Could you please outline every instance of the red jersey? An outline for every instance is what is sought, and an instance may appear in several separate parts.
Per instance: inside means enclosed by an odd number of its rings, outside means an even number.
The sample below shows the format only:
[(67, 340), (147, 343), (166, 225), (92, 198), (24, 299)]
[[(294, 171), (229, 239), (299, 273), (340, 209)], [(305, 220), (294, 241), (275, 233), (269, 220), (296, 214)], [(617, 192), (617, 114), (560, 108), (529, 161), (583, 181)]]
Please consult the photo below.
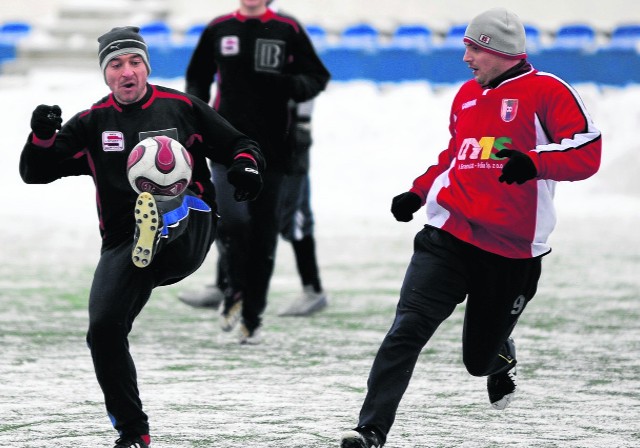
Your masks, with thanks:
[[(440, 153), (437, 163), (414, 181), (411, 191), (419, 195), (425, 205), (429, 224), (447, 231), (460, 239), (489, 252), (510, 258), (529, 258), (544, 255), (550, 251), (547, 240), (556, 223), (553, 198), (557, 181), (575, 181), (591, 177), (599, 169), (601, 154), (601, 133), (594, 125), (576, 91), (564, 81), (553, 75), (535, 70), (528, 65), (528, 70), (502, 82), (494, 88), (486, 88), (471, 80), (462, 85), (453, 101), (450, 116), (450, 139), (448, 148)], [(532, 160), (537, 170), (537, 177), (521, 185), (498, 182), (503, 165), (510, 159), (496, 157), (495, 153), (505, 148), (525, 152)]]

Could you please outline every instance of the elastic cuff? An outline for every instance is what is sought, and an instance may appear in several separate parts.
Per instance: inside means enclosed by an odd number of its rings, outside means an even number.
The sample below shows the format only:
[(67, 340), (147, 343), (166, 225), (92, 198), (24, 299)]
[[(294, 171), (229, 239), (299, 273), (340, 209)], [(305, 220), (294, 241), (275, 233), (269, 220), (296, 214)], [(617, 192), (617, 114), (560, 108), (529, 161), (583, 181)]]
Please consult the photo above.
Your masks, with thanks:
[(416, 194), (419, 198), (421, 202), (421, 206), (425, 205), (426, 201), (426, 198), (421, 191), (417, 189), (412, 187), (409, 191), (410, 192)]
[(539, 154), (537, 151), (530, 151), (526, 153), (528, 155), (532, 162), (536, 171), (536, 176), (534, 177), (535, 179), (543, 177), (542, 176), (542, 167), (540, 166), (541, 162)]
[(41, 139), (39, 139), (36, 135), (32, 133), (32, 143), (37, 146), (39, 147), (46, 148), (53, 146), (55, 139), (56, 135), (54, 132), (54, 135), (50, 138), (45, 140)]
[(240, 153), (234, 157), (234, 160), (236, 160), (240, 158), (246, 158), (250, 159), (253, 163), (257, 165), (257, 163), (253, 156), (251, 154), (247, 153)]

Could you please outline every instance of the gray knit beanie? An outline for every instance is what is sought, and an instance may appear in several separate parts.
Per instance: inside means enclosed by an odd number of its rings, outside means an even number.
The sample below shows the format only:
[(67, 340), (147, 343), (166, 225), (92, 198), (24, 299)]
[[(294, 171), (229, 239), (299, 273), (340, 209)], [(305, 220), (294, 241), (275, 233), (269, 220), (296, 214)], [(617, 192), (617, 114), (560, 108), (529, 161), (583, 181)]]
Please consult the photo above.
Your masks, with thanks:
[(104, 34), (98, 38), (99, 46), (98, 56), (101, 69), (104, 74), (107, 65), (112, 59), (125, 54), (137, 54), (141, 56), (147, 68), (149, 75), (151, 72), (148, 50), (146, 43), (139, 33), (139, 27), (131, 26), (117, 27)]
[(525, 46), (526, 40), (524, 27), (517, 15), (503, 8), (495, 8), (484, 12), (477, 16), (471, 21), (466, 29), (464, 38), (464, 42), (476, 45), (488, 52), (511, 59), (522, 59), (526, 58), (526, 50)]

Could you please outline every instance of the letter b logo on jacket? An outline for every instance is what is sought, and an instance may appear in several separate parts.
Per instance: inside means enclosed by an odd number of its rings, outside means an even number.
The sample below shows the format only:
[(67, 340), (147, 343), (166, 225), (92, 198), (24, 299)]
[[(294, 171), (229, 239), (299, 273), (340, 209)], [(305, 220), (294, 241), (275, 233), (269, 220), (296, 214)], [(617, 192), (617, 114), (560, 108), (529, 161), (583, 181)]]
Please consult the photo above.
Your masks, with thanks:
[(254, 65), (257, 72), (281, 73), (285, 60), (285, 42), (281, 40), (263, 39), (257, 39), (255, 49), (255, 58)]

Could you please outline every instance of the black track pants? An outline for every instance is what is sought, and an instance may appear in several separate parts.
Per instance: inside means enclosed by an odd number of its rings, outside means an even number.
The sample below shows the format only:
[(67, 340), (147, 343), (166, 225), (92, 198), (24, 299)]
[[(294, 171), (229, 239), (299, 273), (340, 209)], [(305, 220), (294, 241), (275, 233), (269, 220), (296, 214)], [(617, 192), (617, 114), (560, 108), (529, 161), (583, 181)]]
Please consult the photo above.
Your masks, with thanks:
[(394, 420), (399, 403), (409, 383), (420, 352), (443, 321), (467, 298), (463, 332), (463, 360), (469, 373), (476, 376), (485, 376), (505, 369), (505, 362), (497, 355), (511, 333), (527, 303), (535, 294), (541, 271), (541, 259), (508, 259), (481, 250), (459, 240), (441, 230), (427, 226), (414, 237), (414, 252), (403, 283), (393, 325), (384, 339), (375, 358), (368, 380), (368, 391), (360, 413), (359, 424), (375, 427), (385, 440)]
[(142, 269), (135, 266), (131, 260), (132, 240), (113, 247), (103, 248), (94, 276), (89, 299), (89, 325), (87, 340), (91, 353), (98, 382), (104, 394), (106, 408), (114, 426), (121, 434), (130, 435), (149, 434), (148, 416), (143, 412), (138, 391), (136, 369), (129, 350), (128, 335), (135, 319), (148, 300), (154, 287), (174, 283), (194, 272), (203, 262), (213, 241), (215, 224), (211, 213), (193, 212), (179, 225), (187, 227), (180, 237), (163, 245), (150, 266)]

